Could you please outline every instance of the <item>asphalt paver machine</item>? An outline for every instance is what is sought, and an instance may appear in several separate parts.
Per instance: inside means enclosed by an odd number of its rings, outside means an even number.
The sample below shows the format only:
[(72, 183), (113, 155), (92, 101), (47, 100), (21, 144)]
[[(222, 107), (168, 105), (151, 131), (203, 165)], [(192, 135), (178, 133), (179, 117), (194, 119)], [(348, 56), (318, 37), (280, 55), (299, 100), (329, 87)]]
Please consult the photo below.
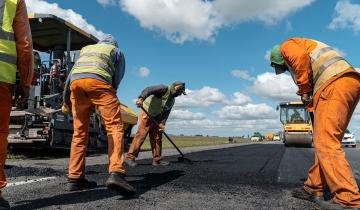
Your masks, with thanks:
[[(72, 116), (64, 114), (60, 111), (62, 104), (62, 97), (66, 79), (69, 74), (80, 49), (84, 46), (97, 43), (98, 39), (94, 36), (86, 32), (72, 24), (56, 16), (48, 14), (29, 14), (29, 19), (33, 41), (35, 70), (32, 85), (30, 88), (29, 99), (26, 107), (21, 109), (16, 108), (17, 96), (14, 92), (14, 105), (11, 113), (10, 122), (9, 145), (13, 147), (23, 147), (27, 146), (32, 147), (69, 148), (71, 144), (73, 131), (73, 123)], [(99, 116), (95, 112), (92, 116), (89, 131), (89, 150), (107, 147), (107, 137)], [(125, 126), (125, 132), (126, 146), (132, 142), (131, 134), (132, 127), (137, 124), (137, 114), (127, 106), (122, 104), (122, 116)]]

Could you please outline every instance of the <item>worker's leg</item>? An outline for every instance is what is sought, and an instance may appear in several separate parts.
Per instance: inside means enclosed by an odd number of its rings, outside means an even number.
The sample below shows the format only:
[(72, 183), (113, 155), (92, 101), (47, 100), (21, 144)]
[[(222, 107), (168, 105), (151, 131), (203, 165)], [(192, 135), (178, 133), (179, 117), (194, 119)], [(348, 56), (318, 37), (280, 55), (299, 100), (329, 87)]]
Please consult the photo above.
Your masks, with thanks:
[(88, 141), (88, 135), (90, 116), (92, 112), (93, 107), (84, 89), (84, 79), (73, 81), (71, 85), (71, 99), (72, 105), (73, 123), (74, 129), (73, 138), (71, 146), (70, 159), (69, 169), (69, 173), (68, 177), (71, 179), (79, 179), (84, 177), (85, 161), (86, 154)]
[(141, 110), (140, 113), (139, 120), (139, 124), (138, 129), (136, 133), (132, 143), (130, 147), (127, 155), (127, 159), (131, 160), (135, 160), (135, 159), (138, 155), (140, 151), (140, 148), (144, 141), (145, 141), (147, 134), (148, 136), (150, 125), (150, 121), (147, 115), (144, 111)]
[(7, 151), (8, 141), (7, 139), (9, 131), (9, 127), (10, 115), (12, 104), (12, 85), (7, 84), (3, 83), (0, 82), (0, 96), (1, 100), (0, 107), (0, 120), (1, 118), (0, 125), (0, 189), (5, 187), (7, 183), (4, 171), (4, 167), (7, 156)]
[(162, 158), (161, 153), (162, 155), (162, 132), (160, 132), (158, 126), (153, 123), (151, 123), (149, 135), (150, 137), (151, 149), (152, 147), (153, 160), (156, 162), (160, 161)]
[(314, 165), (310, 168), (308, 173), (308, 177), (304, 184), (304, 190), (309, 193), (316, 196), (323, 196), (324, 191), (326, 186), (326, 182), (322, 171), (320, 165), (319, 160), (315, 151), (315, 161)]
[(108, 84), (104, 83), (100, 81), (93, 81), (93, 91), (89, 92), (91, 100), (96, 107), (98, 108), (106, 130), (108, 139), (108, 145), (109, 167), (109, 173), (116, 172), (124, 174), (125, 173), (124, 160), (124, 128), (123, 123), (121, 117), (121, 111), (120, 102), (116, 95), (115, 90)]
[(320, 165), (321, 171), (323, 172), (326, 182), (334, 196), (334, 201), (342, 205), (349, 207), (360, 207), (360, 195), (358, 187), (349, 164), (346, 159), (345, 154), (341, 147), (341, 143), (345, 130), (348, 125), (354, 110), (359, 100), (360, 94), (360, 79), (356, 74), (344, 76), (338, 79), (331, 84), (322, 92), (317, 106), (315, 110), (315, 134), (314, 141), (315, 149)]

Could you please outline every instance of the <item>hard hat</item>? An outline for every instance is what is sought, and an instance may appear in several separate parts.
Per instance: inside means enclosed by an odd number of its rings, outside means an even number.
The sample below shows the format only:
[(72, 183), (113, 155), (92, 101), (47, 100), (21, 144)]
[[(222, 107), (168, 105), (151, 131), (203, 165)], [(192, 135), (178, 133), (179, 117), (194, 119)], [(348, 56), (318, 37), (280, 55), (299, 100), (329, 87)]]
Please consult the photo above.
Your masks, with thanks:
[(282, 55), (281, 54), (280, 49), (280, 45), (276, 45), (272, 48), (271, 52), (270, 57), (271, 64), (276, 63), (274, 64), (283, 65), (285, 62)]

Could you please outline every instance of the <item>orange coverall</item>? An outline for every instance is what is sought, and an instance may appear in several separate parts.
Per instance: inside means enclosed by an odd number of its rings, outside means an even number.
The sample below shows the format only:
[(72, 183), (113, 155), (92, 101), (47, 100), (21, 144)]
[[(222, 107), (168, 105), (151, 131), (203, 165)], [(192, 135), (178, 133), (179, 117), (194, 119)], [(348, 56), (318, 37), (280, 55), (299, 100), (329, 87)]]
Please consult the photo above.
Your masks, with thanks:
[(129, 149), (127, 156), (128, 160), (135, 160), (135, 159), (138, 155), (140, 151), (141, 146), (145, 139), (148, 134), (149, 134), (153, 157), (154, 162), (155, 161), (159, 161), (163, 158), (161, 157), (162, 149), (162, 132), (160, 132), (158, 126), (154, 124), (143, 110), (141, 110), (139, 120), (140, 120), (138, 130)]
[(108, 140), (109, 173), (118, 172), (123, 174), (125, 173), (123, 149), (123, 136), (124, 132), (123, 123), (121, 119), (121, 112), (119, 99), (117, 98), (115, 89), (111, 85), (96, 79), (88, 78), (76, 80), (72, 82), (70, 87), (74, 129), (73, 140), (72, 139), (68, 178), (73, 179), (79, 179), (84, 177), (85, 159), (88, 141), (88, 136), (90, 117), (94, 109), (94, 106), (97, 106), (105, 126), (107, 132)]
[[(29, 23), (27, 15), (26, 5), (24, 0), (19, 0), (17, 6), (16, 11), (16, 15), (13, 21), (13, 28), (16, 42), (17, 56), (18, 60), (17, 65), (20, 77), (20, 85), (23, 87), (30, 87), (32, 81), (33, 69), (33, 48), (31, 32)], [(9, 131), (10, 114), (12, 105), (12, 84), (0, 82), (0, 96), (1, 100), (0, 107), (0, 171), (0, 189), (5, 187), (7, 183), (4, 171), (4, 167), (7, 156), (7, 151), (8, 141), (7, 139)]]
[[(360, 195), (358, 187), (349, 164), (346, 159), (345, 154), (341, 146), (341, 142), (345, 131), (360, 97), (360, 74), (356, 72), (352, 67), (331, 78), (324, 84), (320, 88), (314, 95), (313, 99), (314, 121), (314, 136), (313, 140), (315, 149), (315, 163), (309, 170), (308, 177), (304, 184), (304, 190), (309, 193), (318, 196), (322, 196), (326, 185), (331, 191), (333, 196), (333, 200), (343, 206), (360, 208)], [(284, 42), (281, 46), (281, 53), (286, 61), (295, 71), (296, 79), (299, 89), (298, 94), (304, 94), (312, 91), (312, 72), (309, 54), (317, 46), (316, 42), (307, 39), (293, 38)]]

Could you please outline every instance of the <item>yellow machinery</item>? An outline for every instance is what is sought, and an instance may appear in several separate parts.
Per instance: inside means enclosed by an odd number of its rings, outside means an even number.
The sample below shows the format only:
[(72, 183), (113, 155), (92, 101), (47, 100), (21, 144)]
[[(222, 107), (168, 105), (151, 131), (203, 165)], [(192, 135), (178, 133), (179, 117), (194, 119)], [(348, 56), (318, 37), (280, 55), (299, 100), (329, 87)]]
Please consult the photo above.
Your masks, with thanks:
[[(48, 14), (28, 14), (32, 35), (34, 49), (41, 54), (41, 58), (35, 61), (40, 64), (36, 69), (32, 85), (30, 89), (30, 95), (29, 100), (25, 109), (20, 109), (16, 108), (16, 96), (14, 96), (14, 106), (11, 113), (10, 126), (10, 132), (8, 137), (9, 145), (13, 147), (25, 147), (23, 146), (36, 147), (69, 148), (71, 144), (73, 131), (73, 120), (71, 115), (63, 114), (60, 110), (62, 102), (62, 98), (65, 81), (76, 59), (75, 58), (81, 48), (87, 45), (94, 44), (98, 42), (97, 38), (72, 24), (58, 17)], [(89, 131), (89, 144), (88, 148), (91, 150), (107, 147), (107, 137), (100, 118), (96, 113), (91, 116)], [(124, 124), (124, 128), (125, 148), (132, 142), (131, 131), (133, 126), (137, 124), (137, 114), (125, 105), (121, 104), (121, 113)]]
[(306, 108), (302, 102), (286, 102), (284, 103), (280, 103), (279, 108), (280, 106), (280, 120), (283, 125), (283, 139), (285, 146), (303, 146), (312, 147), (312, 141), (313, 137), (312, 133), (312, 127), (311, 123), (310, 116)]

